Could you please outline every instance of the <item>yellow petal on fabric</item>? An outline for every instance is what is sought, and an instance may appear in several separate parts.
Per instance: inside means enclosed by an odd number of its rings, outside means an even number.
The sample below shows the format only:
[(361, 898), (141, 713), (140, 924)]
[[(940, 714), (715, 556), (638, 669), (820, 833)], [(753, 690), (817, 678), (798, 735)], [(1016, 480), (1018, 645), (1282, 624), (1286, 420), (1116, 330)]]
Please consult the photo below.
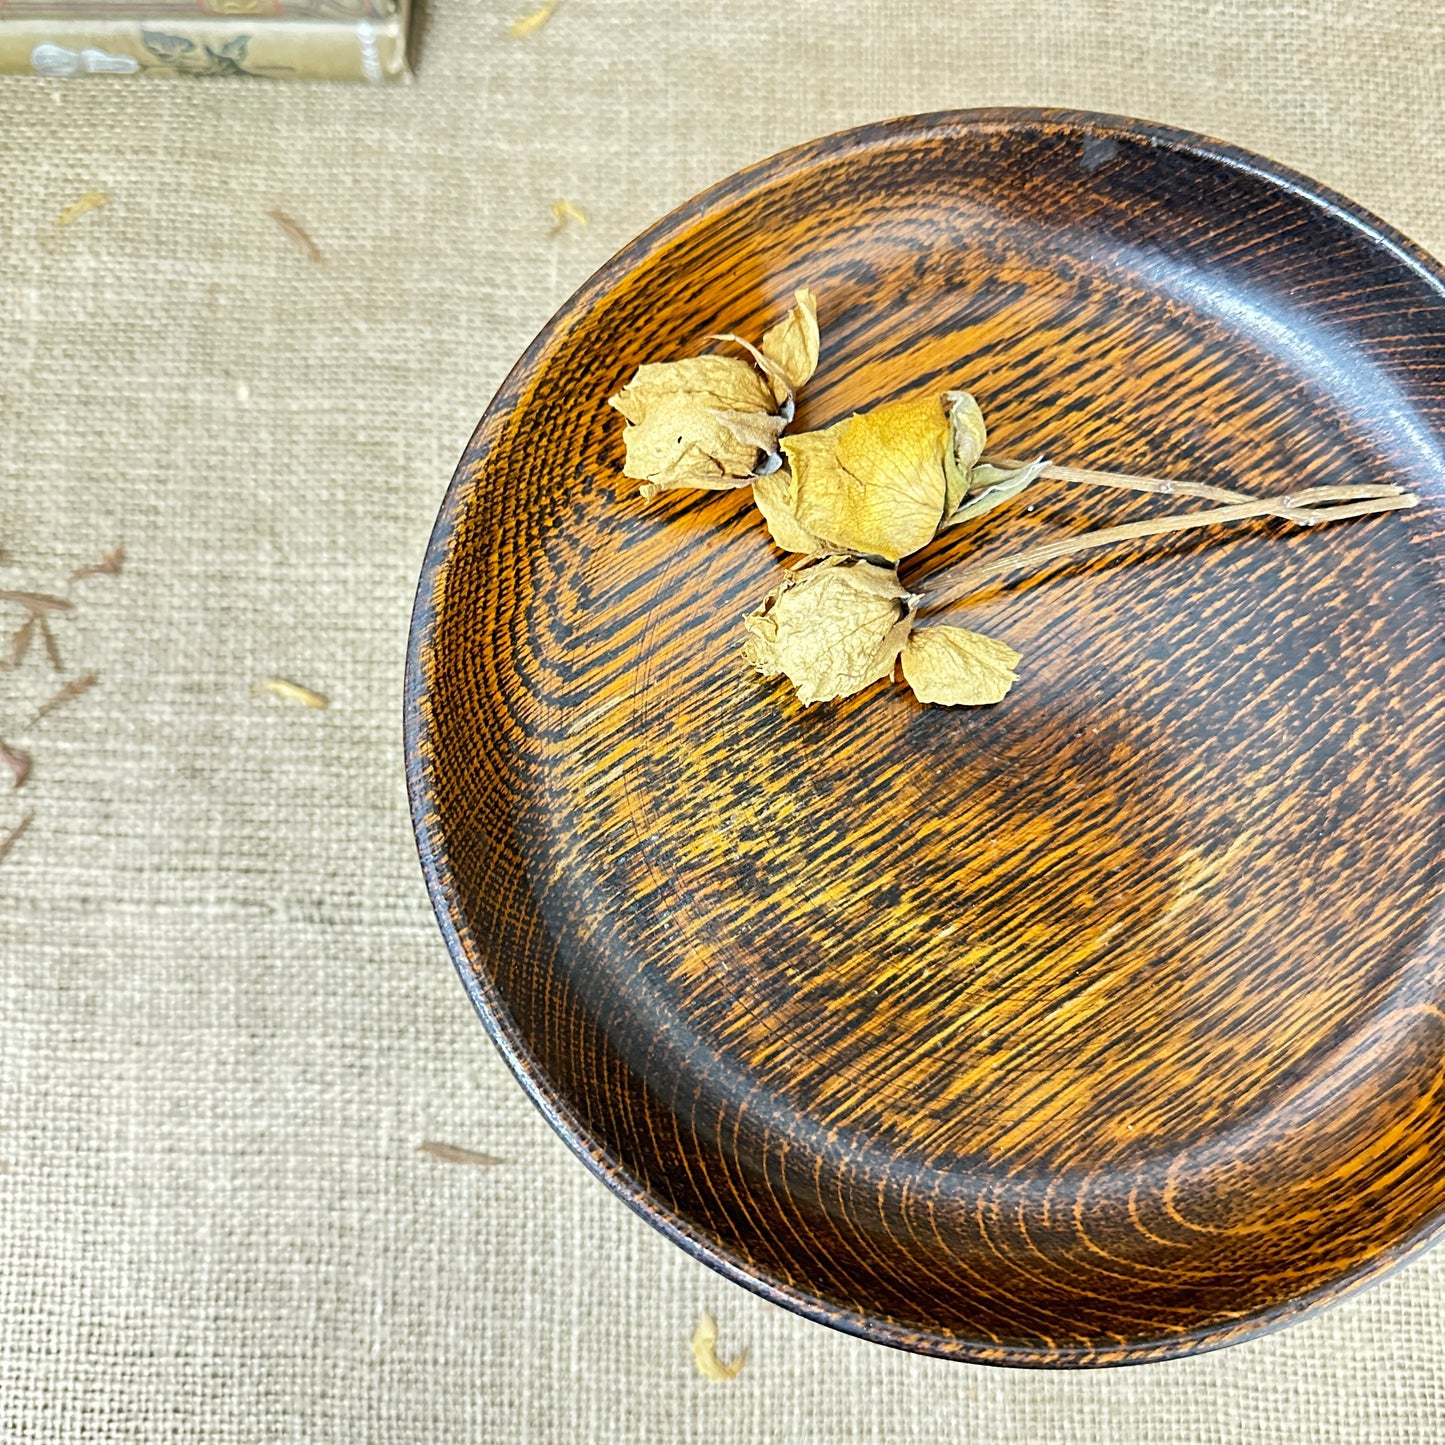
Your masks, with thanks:
[(1009, 645), (985, 635), (953, 626), (933, 625), (913, 629), (902, 650), (902, 669), (904, 677), (920, 702), (950, 705), (987, 705), (1001, 701), (1017, 678), (1015, 669), (1022, 656)]
[(783, 320), (764, 333), (760, 352), (782, 372), (782, 378), (772, 377), (775, 400), (781, 404), (810, 380), (817, 368), (820, 344), (816, 296), (810, 288), (801, 288), (794, 292), (795, 303)]
[(795, 514), (801, 526), (841, 550), (895, 561), (923, 546), (937, 533), (948, 491), (943, 458), (949, 435), (948, 420), (936, 396), (886, 405), (825, 430), (786, 438), (781, 442), (795, 476)]
[(798, 522), (793, 509), (793, 479), (787, 471), (781, 470), (752, 479), (753, 499), (763, 516), (774, 543), (785, 552), (816, 556), (826, 555), (830, 550), (827, 544), (809, 532)]
[(703, 1311), (700, 1315), (691, 1339), (691, 1348), (695, 1366), (700, 1374), (706, 1379), (717, 1382), (725, 1382), (733, 1380), (738, 1376), (746, 1363), (749, 1351), (745, 1348), (729, 1362), (722, 1362), (716, 1352), (718, 1333), (716, 1321), (709, 1312)]
[(947, 492), (943, 515), (950, 518), (970, 490), (970, 473), (982, 455), (986, 444), (987, 432), (982, 412), (975, 398), (966, 391), (944, 392), (943, 401), (948, 407), (950, 441), (945, 453), (945, 469), (947, 480)]
[(771, 592), (762, 607), (743, 620), (749, 635), (743, 652), (748, 662), (764, 676), (786, 675), (804, 706), (850, 695), (891, 674), (910, 629), (917, 600), (901, 586), (896, 571), (855, 558), (829, 558), (789, 578)]

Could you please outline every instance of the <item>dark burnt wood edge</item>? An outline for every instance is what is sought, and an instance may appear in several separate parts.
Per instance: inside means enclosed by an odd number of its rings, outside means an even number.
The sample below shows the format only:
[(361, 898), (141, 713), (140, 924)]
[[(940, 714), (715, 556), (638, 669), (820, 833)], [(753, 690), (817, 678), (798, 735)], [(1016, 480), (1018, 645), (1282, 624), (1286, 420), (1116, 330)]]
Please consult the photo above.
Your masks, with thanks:
[(605, 263), (564, 303), (519, 358), (489, 403), (450, 481), (427, 545), (413, 607), (405, 671), (403, 737), (413, 830), (426, 886), (449, 954), (483, 1025), (525, 1093), (573, 1153), (634, 1212), (693, 1257), (754, 1294), (825, 1326), (886, 1346), (962, 1362), (1021, 1368), (1097, 1368), (1161, 1362), (1253, 1340), (1317, 1314), (1387, 1276), (1445, 1236), (1445, 1207), (1403, 1242), (1328, 1285), (1243, 1323), (1218, 1325), (1112, 1351), (1083, 1347), (984, 1346), (824, 1304), (724, 1253), (648, 1195), (615, 1158), (592, 1142), (527, 1046), (499, 995), (484, 978), (461, 911), (443, 842), (428, 815), (434, 792), (430, 771), (430, 740), (421, 707), (426, 665), (436, 621), (436, 602), (458, 516), (469, 499), (493, 440), (551, 350), (564, 338), (574, 319), (638, 263), (718, 204), (826, 160), (888, 147), (905, 136), (946, 138), (1013, 126), (1062, 127), (1143, 141), (1202, 156), (1270, 181), (1347, 223), (1420, 275), (1445, 298), (1445, 267), (1421, 247), (1351, 199), (1250, 151), (1194, 132), (1120, 116), (1056, 108), (990, 108), (936, 112), (869, 124), (789, 148), (731, 175), (666, 214)]

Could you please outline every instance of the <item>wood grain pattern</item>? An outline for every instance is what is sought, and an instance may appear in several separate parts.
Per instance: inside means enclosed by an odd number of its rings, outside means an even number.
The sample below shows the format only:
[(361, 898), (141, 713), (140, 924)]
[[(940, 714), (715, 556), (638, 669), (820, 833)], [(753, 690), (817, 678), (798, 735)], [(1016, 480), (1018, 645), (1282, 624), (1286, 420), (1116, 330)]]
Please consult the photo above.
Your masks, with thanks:
[[(981, 1362), (1091, 1366), (1169, 1357), (1255, 1335), (1376, 1276), (1436, 1234), (1445, 1206), (1445, 971), (1440, 894), (1442, 454), (1445, 450), (1445, 286), (1438, 266), (1348, 202), (1219, 143), (1136, 122), (1063, 112), (949, 113), (870, 127), (793, 150), (723, 183), (652, 228), (587, 284), (532, 345), (489, 408), (452, 482), (420, 583), (408, 677), (408, 766), (419, 845), (440, 921), (469, 992), (519, 1078), (570, 1144), (632, 1206), (723, 1273), (813, 1318), (893, 1345)], [(1000, 452), (1272, 491), (1368, 478), (1418, 489), (1419, 510), (1308, 532), (1269, 520), (1128, 546), (984, 590), (957, 617), (1023, 652), (1021, 683), (993, 709), (923, 709), (896, 685), (807, 710), (742, 664), (740, 619), (776, 581), (778, 559), (746, 494), (679, 494), (645, 508), (621, 480), (621, 422), (603, 403), (641, 362), (697, 353), (710, 332), (760, 333), (802, 283), (819, 293), (824, 351), (797, 425), (818, 428), (879, 401), (964, 384), (980, 397)], [(1170, 509), (1170, 502), (1058, 485), (949, 534), (904, 572)]]

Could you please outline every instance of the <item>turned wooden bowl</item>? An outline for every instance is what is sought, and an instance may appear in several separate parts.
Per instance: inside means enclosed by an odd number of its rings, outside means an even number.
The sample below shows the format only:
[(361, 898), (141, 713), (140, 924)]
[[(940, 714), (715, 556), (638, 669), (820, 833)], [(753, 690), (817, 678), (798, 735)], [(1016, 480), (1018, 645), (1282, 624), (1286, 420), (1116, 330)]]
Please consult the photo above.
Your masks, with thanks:
[[(488, 408), (450, 485), (419, 583), (407, 682), (407, 753), (417, 841), (443, 933), (481, 1018), (535, 1103), (593, 1171), (667, 1236), (732, 1279), (806, 1316), (893, 1346), (992, 1364), (1085, 1366), (1161, 1359), (1256, 1336), (1379, 1276), (1433, 1239), (1445, 1214), (1445, 965), (1440, 894), (1442, 453), (1445, 449), (1445, 283), (1436, 263), (1353, 204), (1252, 154), (1155, 124), (1057, 111), (976, 111), (892, 121), (797, 147), (723, 182), (654, 226), (591, 278), (531, 345)], [(794, 429), (817, 428), (885, 400), (965, 385), (981, 399), (998, 452), (1273, 492), (1365, 478), (1415, 488), (1419, 509), (1309, 530), (1266, 519), (1124, 545), (994, 585), (955, 618), (1019, 649), (1022, 678), (993, 708), (924, 708), (893, 682), (808, 710), (742, 662), (740, 619), (778, 582), (780, 561), (746, 492), (670, 494), (649, 507), (622, 478), (622, 419), (604, 404), (639, 364), (708, 350), (710, 332), (758, 336), (805, 283), (819, 294), (823, 353)], [(1047, 484), (906, 566), (905, 582), (943, 563), (1179, 508), (1175, 500)]]

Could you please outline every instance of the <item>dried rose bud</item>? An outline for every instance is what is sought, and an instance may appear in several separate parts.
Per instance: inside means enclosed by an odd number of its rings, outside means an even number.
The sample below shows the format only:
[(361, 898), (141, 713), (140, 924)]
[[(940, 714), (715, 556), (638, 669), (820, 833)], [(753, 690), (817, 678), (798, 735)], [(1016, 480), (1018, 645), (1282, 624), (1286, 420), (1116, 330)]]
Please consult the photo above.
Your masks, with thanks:
[(745, 659), (764, 676), (787, 675), (803, 705), (847, 696), (892, 673), (911, 626), (918, 599), (901, 586), (896, 571), (855, 558), (830, 558), (793, 576), (772, 591), (761, 608), (743, 619), (749, 635), (745, 647)]

